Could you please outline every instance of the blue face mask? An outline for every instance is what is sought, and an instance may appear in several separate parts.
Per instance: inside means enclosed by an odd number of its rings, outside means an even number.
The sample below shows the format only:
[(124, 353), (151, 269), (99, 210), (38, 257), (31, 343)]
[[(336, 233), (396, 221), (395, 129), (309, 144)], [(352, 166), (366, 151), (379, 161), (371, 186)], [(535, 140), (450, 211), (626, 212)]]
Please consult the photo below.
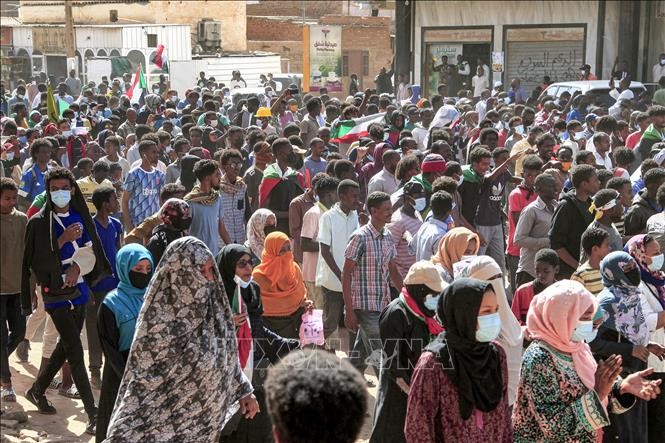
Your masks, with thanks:
[(499, 313), (496, 313), (487, 315), (479, 316), (477, 317), (478, 323), (478, 329), (476, 332), (476, 340), (479, 342), (489, 342), (496, 339), (500, 333), (501, 327), (501, 321)]
[(597, 334), (597, 330), (593, 328), (593, 320), (587, 321), (579, 321), (571, 337), (571, 341), (576, 342), (584, 342), (589, 343), (595, 339)]
[(424, 303), (423, 303), (425, 307), (426, 308), (431, 311), (436, 311), (436, 310), (440, 296), (440, 294), (430, 294), (425, 297)]
[(71, 197), (71, 190), (59, 190), (51, 192), (51, 200), (57, 207), (62, 208), (66, 207), (70, 203)]

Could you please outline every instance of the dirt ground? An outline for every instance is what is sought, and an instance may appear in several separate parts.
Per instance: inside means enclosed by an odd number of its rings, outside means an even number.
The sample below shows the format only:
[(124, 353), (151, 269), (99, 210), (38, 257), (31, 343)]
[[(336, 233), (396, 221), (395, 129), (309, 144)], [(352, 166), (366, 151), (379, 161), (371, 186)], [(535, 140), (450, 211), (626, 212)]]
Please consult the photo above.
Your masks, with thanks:
[[(17, 395), (17, 403), (2, 402), (2, 410), (6, 412), (24, 411), (27, 415), (28, 421), (24, 423), (19, 423), (14, 429), (3, 426), (0, 431), (1, 442), (94, 442), (94, 437), (85, 434), (85, 429), (87, 418), (81, 401), (67, 398), (60, 395), (56, 391), (48, 390), (46, 394), (57, 410), (57, 415), (43, 415), (38, 413), (35, 406), (25, 399), (25, 393), (30, 387), (38, 371), (41, 354), (41, 342), (32, 342), (28, 362), (23, 363), (19, 362), (15, 355), (10, 356), (10, 363), (13, 387)], [(358, 442), (367, 442), (371, 432), (372, 413), (376, 394), (376, 387), (368, 388), (370, 399), (369, 410)], [(366, 377), (377, 385), (378, 381), (371, 373), (370, 368)], [(92, 389), (97, 400), (100, 391)], [(338, 351), (339, 357), (345, 357), (346, 353)], [(348, 344), (345, 340), (342, 347), (348, 350)], [(3, 424), (8, 422), (3, 418)]]

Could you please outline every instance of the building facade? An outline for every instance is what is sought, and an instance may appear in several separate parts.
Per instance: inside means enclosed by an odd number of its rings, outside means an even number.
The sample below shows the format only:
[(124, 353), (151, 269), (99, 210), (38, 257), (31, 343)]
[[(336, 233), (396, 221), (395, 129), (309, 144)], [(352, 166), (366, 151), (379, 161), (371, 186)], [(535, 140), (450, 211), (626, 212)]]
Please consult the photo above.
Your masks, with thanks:
[[(442, 55), (449, 55), (449, 64), (456, 64), (456, 54), (461, 54), (470, 63), (472, 76), (479, 61), (491, 67), (492, 52), (503, 52), (503, 71), (492, 72), (491, 80), (508, 82), (518, 76), (528, 89), (533, 89), (547, 75), (554, 81), (577, 80), (582, 64), (589, 64), (598, 78), (608, 79), (616, 59), (624, 60), (631, 71), (634, 80), (651, 81), (651, 68), (665, 48), (665, 2), (585, 1), (572, 3), (564, 1), (521, 2), (517, 1), (429, 2), (400, 0), (405, 15), (410, 15), (410, 27), (405, 33), (410, 42), (413, 81), (422, 83), (425, 94), (431, 94), (439, 81), (437, 71)], [(399, 6), (396, 20), (400, 20)]]

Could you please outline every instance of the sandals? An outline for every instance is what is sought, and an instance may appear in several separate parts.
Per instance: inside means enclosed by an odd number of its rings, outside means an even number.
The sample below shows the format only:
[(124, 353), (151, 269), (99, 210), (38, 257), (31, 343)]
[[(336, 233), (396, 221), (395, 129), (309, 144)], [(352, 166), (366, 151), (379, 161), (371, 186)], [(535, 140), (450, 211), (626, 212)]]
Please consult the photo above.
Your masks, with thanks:
[(80, 393), (78, 391), (75, 385), (71, 385), (70, 388), (66, 390), (61, 387), (58, 391), (58, 394), (68, 398), (75, 399), (81, 399)]
[(3, 387), (1, 391), (1, 400), (4, 402), (16, 402), (16, 395), (12, 388), (13, 387)]
[(56, 377), (54, 377), (47, 389), (56, 390), (60, 389), (62, 385), (62, 381), (60, 378)]

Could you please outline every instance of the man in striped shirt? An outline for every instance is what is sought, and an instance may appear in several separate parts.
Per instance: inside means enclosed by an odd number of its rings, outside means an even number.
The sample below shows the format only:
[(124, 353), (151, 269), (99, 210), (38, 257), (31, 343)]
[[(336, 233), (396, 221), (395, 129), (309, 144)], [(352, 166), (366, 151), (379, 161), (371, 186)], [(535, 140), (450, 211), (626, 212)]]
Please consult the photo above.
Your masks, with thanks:
[(396, 288), (402, 288), (403, 282), (395, 260), (397, 254), (394, 242), (384, 226), (391, 221), (392, 207), (388, 193), (378, 191), (368, 195), (367, 206), (370, 213), (370, 222), (357, 229), (351, 236), (345, 252), (345, 261), (342, 275), (343, 297), (345, 309), (345, 326), (352, 331), (358, 331), (350, 358), (350, 363), (363, 374), (366, 367), (366, 357), (370, 357), (378, 368), (378, 356), (381, 351), (381, 343), (379, 331), (379, 315), (390, 301), (390, 282)]
[(604, 288), (601, 277), (599, 268), (601, 260), (611, 251), (609, 233), (601, 228), (589, 227), (583, 234), (581, 240), (581, 245), (587, 256), (588, 260), (579, 266), (570, 279), (582, 283), (588, 291), (597, 296)]

